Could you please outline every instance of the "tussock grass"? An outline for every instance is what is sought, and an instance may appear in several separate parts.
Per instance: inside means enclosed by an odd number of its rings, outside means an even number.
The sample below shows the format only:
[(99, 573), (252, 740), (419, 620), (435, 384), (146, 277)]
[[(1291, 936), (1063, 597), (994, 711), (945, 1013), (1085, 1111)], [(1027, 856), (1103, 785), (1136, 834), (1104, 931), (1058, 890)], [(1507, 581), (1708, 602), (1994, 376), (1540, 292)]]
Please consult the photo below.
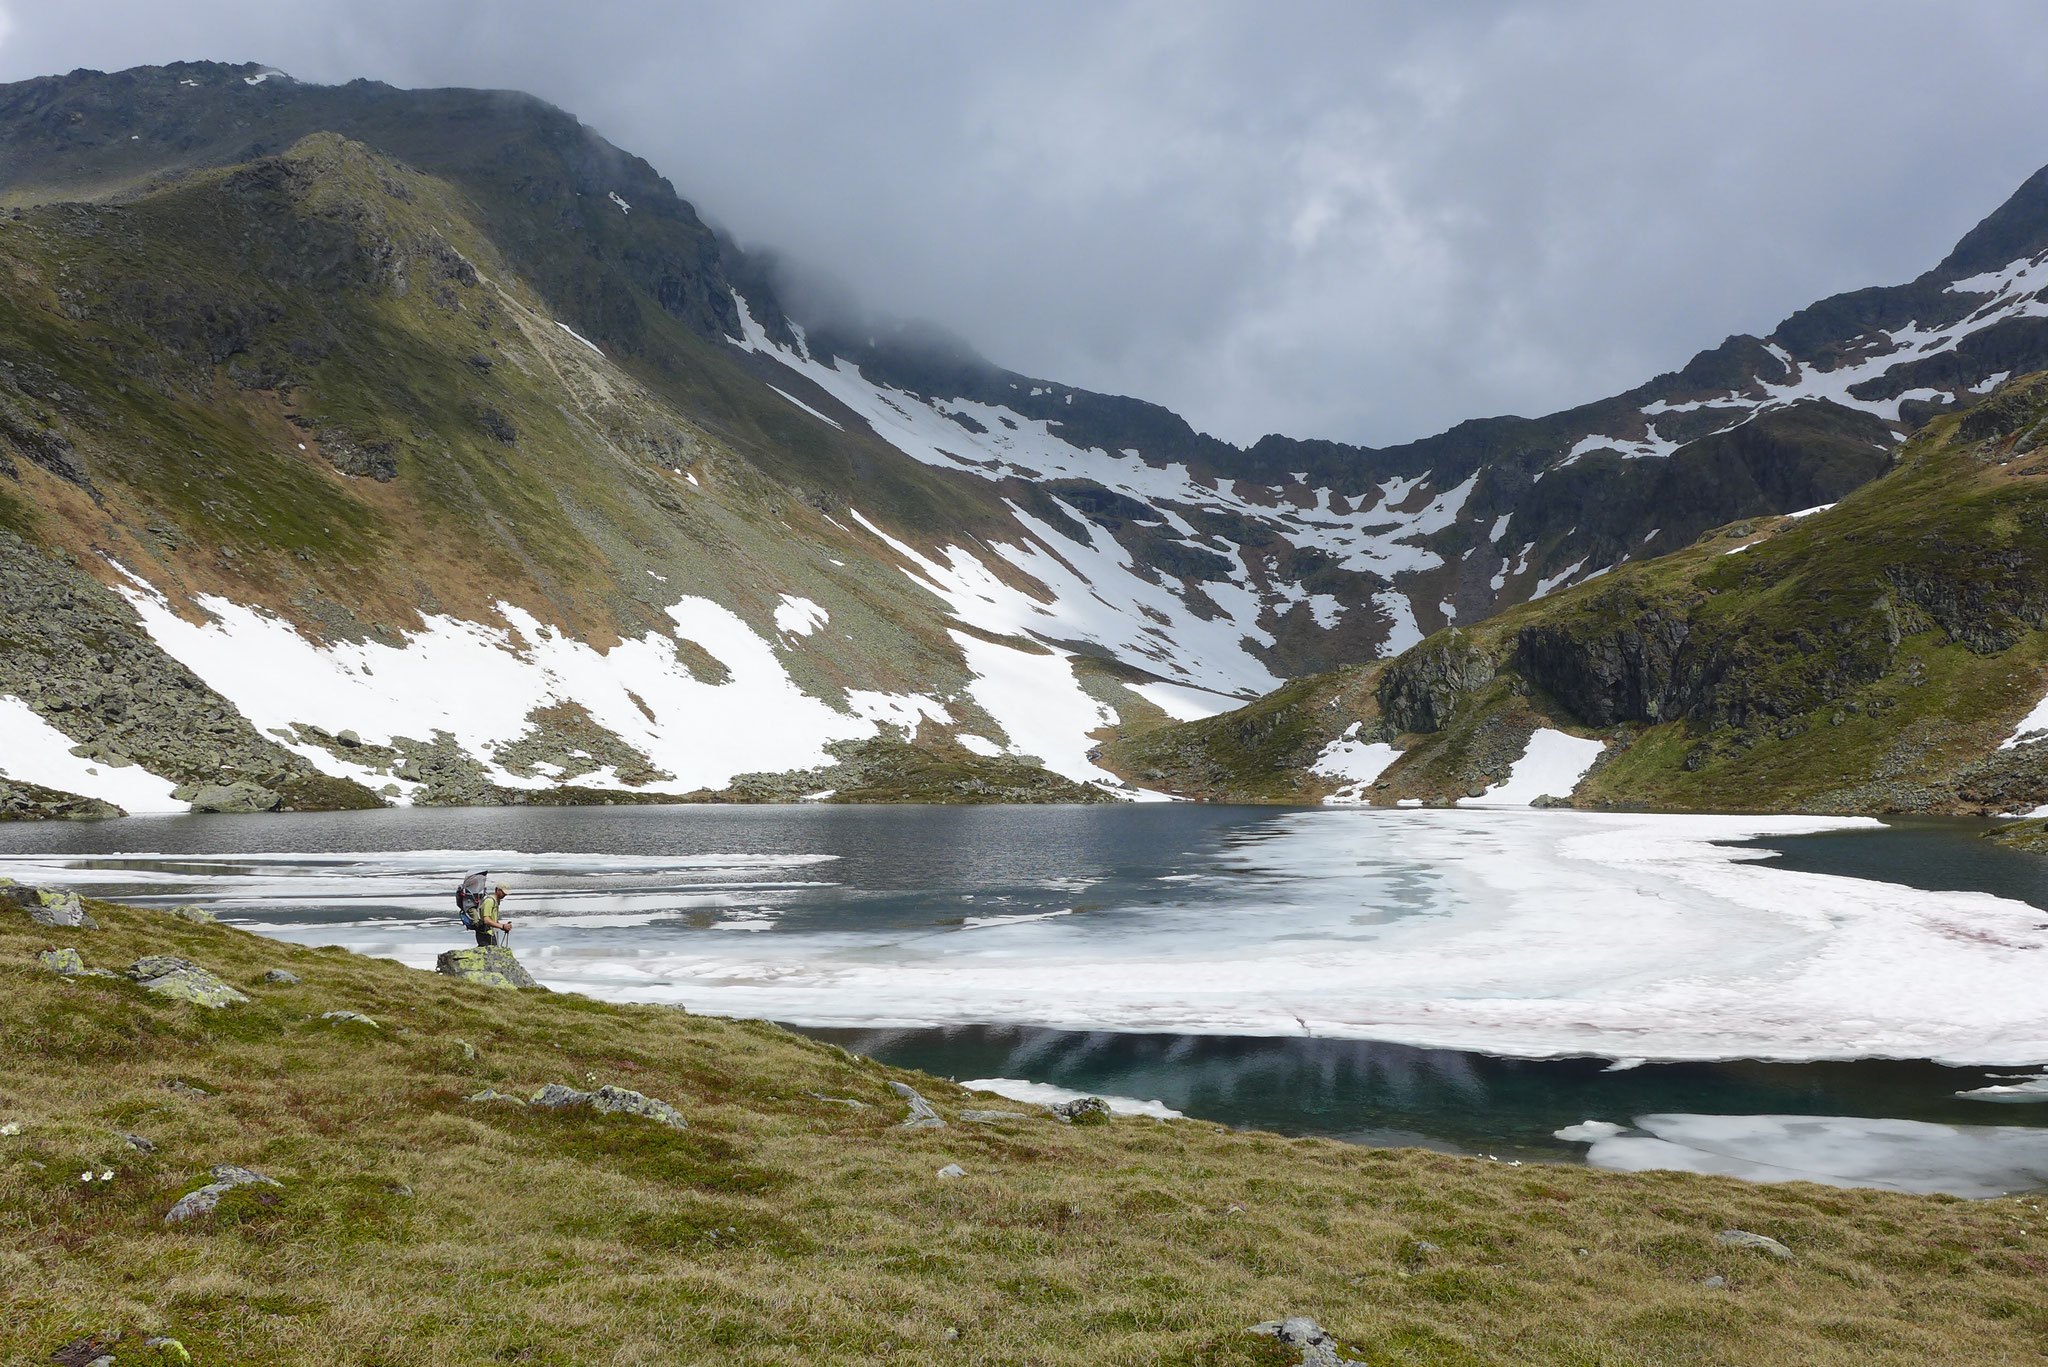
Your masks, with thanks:
[[(1090, 1128), (1030, 1120), (905, 1132), (887, 1079), (908, 1079), (950, 1117), (972, 1097), (949, 1082), (898, 1072), (770, 1026), (552, 994), (482, 989), (336, 950), (304, 949), (96, 902), (101, 932), (46, 931), (16, 912), (0, 915), (0, 1115), (23, 1130), (0, 1141), (0, 1361), (34, 1363), (81, 1335), (107, 1335), (117, 1362), (156, 1361), (145, 1335), (175, 1335), (201, 1364), (411, 1367), (445, 1363), (1253, 1363), (1286, 1360), (1243, 1328), (1282, 1313), (1310, 1313), (1373, 1364), (1994, 1363), (2038, 1361), (2048, 1344), (2048, 1263), (2037, 1205), (1531, 1167), (1129, 1118)], [(148, 951), (189, 956), (251, 994), (251, 1004), (212, 1012), (159, 1000), (122, 979), (65, 979), (34, 966), (34, 951), (64, 944), (115, 970)], [(614, 1082), (674, 1102), (691, 1126), (465, 1101), (485, 1086), (524, 1094), (546, 1082)], [(232, 1191), (211, 1218), (165, 1228), (162, 1214), (215, 1163), (251, 1165), (285, 1184)], [(1792, 1264), (1716, 1244), (1728, 1226), (1768, 1233), (1797, 1252)], [(337, 1008), (369, 1013), (380, 1029), (319, 1020)], [(275, 965), (300, 974), (298, 986), (260, 981)], [(804, 1094), (861, 1099), (858, 1111)]]

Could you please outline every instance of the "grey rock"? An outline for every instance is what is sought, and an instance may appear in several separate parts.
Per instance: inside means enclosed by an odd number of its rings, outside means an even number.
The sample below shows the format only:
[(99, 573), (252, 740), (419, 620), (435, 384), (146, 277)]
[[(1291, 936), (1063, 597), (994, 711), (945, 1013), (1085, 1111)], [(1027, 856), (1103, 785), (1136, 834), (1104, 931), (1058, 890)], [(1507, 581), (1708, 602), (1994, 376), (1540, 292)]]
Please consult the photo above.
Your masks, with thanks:
[(594, 1094), (555, 1083), (550, 1083), (537, 1090), (529, 1101), (532, 1106), (543, 1109), (563, 1109), (590, 1105)]
[(1428, 1240), (1416, 1240), (1414, 1246), (1416, 1251), (1420, 1253), (1435, 1253), (1440, 1251), (1440, 1247)]
[(142, 1136), (129, 1133), (120, 1133), (119, 1138), (134, 1150), (145, 1154), (155, 1152), (157, 1147), (153, 1142)]
[(239, 780), (226, 784), (207, 784), (194, 787), (189, 801), (194, 812), (234, 814), (274, 811), (282, 801), (281, 794), (252, 781)]
[(287, 970), (279, 968), (274, 968), (264, 972), (263, 981), (268, 984), (287, 985), (297, 985), (301, 980), (297, 975)]
[(363, 1014), (348, 1010), (336, 1010), (323, 1013), (320, 1018), (338, 1024), (346, 1024), (353, 1023), (366, 1025), (374, 1029), (381, 1028), (375, 1020)]
[(515, 1095), (499, 1092), (493, 1088), (488, 1087), (467, 1097), (467, 1101), (473, 1103), (509, 1103), (522, 1106), (529, 1104), (524, 1099)]
[(630, 1090), (607, 1084), (599, 1087), (592, 1097), (590, 1105), (600, 1113), (637, 1115), (676, 1128), (687, 1128), (687, 1122), (679, 1111), (667, 1102)]
[(509, 948), (502, 946), (480, 946), (445, 951), (436, 960), (436, 972), (476, 984), (507, 988), (538, 988), (539, 984), (518, 962)]
[(530, 1104), (537, 1108), (555, 1110), (587, 1107), (601, 1114), (623, 1114), (639, 1116), (676, 1128), (687, 1128), (687, 1122), (680, 1112), (667, 1102), (627, 1089), (608, 1084), (593, 1091), (583, 1091), (551, 1082), (535, 1092)]
[(472, 1061), (478, 1059), (478, 1052), (474, 1046), (465, 1040), (457, 1038), (453, 1041), (462, 1054), (465, 1060)]
[(1726, 1277), (1716, 1274), (1698, 1280), (1698, 1284), (1703, 1287), (1711, 1289), (1724, 1289), (1727, 1285)]
[(1338, 1351), (1336, 1341), (1313, 1319), (1303, 1316), (1296, 1316), (1280, 1320), (1264, 1322), (1252, 1327), (1248, 1332), (1257, 1335), (1276, 1338), (1282, 1342), (1301, 1350), (1300, 1367), (1367, 1367), (1361, 1360), (1343, 1358)]
[(205, 969), (185, 959), (167, 955), (151, 955), (137, 961), (126, 970), (126, 974), (150, 992), (204, 1007), (217, 1008), (249, 1001), (248, 997)]
[(929, 1103), (914, 1089), (903, 1083), (891, 1080), (886, 1085), (909, 1104), (909, 1117), (898, 1127), (907, 1129), (944, 1128), (946, 1123)]
[(213, 1095), (208, 1090), (185, 1082), (179, 1079), (172, 1079), (163, 1084), (166, 1090), (179, 1094), (203, 1097)]
[(283, 1185), (274, 1179), (249, 1169), (231, 1165), (219, 1165), (210, 1170), (213, 1182), (181, 1197), (168, 1211), (162, 1222), (167, 1225), (178, 1223), (211, 1213), (224, 1195), (238, 1187), (251, 1184)]
[(218, 919), (213, 913), (195, 905), (186, 905), (168, 909), (168, 914), (194, 924), (208, 925), (219, 924)]
[(957, 1164), (949, 1163), (937, 1171), (936, 1177), (940, 1179), (950, 1179), (963, 1178), (967, 1175), (964, 1169)]
[(1738, 1229), (1728, 1229), (1718, 1232), (1717, 1241), (1724, 1246), (1765, 1252), (1781, 1260), (1790, 1261), (1795, 1260), (1795, 1255), (1784, 1244), (1770, 1237)]
[(52, 890), (37, 890), (37, 902), (28, 907), (32, 920), (45, 927), (99, 930), (98, 924), (84, 909), (77, 893)]
[(1047, 1109), (1061, 1122), (1087, 1125), (1108, 1123), (1111, 1113), (1107, 1102), (1103, 1098), (1090, 1096), (1052, 1105)]
[(1004, 1110), (964, 1109), (958, 1113), (958, 1118), (964, 1122), (984, 1124), (990, 1124), (1013, 1120), (1021, 1120), (1030, 1118), (1024, 1113)]
[(87, 970), (78, 949), (72, 948), (61, 948), (41, 951), (37, 953), (37, 962), (46, 969), (69, 976), (83, 975)]

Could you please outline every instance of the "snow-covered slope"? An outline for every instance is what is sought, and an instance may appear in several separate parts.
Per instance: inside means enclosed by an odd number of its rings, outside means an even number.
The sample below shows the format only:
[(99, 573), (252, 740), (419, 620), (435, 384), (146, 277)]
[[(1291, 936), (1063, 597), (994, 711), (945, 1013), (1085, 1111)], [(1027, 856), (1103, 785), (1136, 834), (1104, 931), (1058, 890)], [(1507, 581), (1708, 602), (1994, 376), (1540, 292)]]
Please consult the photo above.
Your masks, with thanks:
[[(1213, 716), (1304, 674), (1399, 654), (1427, 636), (1691, 541), (1705, 526), (1827, 503), (1882, 471), (1902, 434), (1943, 407), (1971, 403), (2007, 373), (2048, 365), (2048, 181), (2038, 176), (1922, 280), (1814, 304), (1762, 339), (1736, 338), (1628, 394), (1541, 418), (1491, 418), (1385, 450), (1274, 436), (1238, 449), (1152, 405), (1012, 373), (919, 330), (792, 317), (768, 262), (718, 238), (652, 169), (541, 102), (474, 92), (307, 86), (264, 68), (191, 65), (0, 86), (0, 189), (28, 211), (0, 223), (14, 274), (0, 290), (0, 526), (98, 579), (138, 654), (116, 688), (52, 674), (91, 638), (59, 629), (34, 660), (0, 651), (0, 706), (27, 707), (50, 732), (0, 749), (0, 774), (50, 787), (58, 777), (160, 807), (207, 782), (317, 780), (399, 800), (527, 800), (557, 787), (672, 796), (779, 773), (829, 789), (849, 747), (906, 741), (959, 766), (1033, 762), (1070, 781), (1132, 792), (1099, 764), (1098, 746), (1160, 722)], [(237, 748), (167, 738), (151, 707), (183, 677), (205, 694), (201, 726), (239, 724)], [(1345, 753), (1329, 762), (1357, 790), (1377, 756)], [(112, 735), (123, 778), (109, 788), (93, 751)], [(283, 153), (248, 163), (251, 119)]]

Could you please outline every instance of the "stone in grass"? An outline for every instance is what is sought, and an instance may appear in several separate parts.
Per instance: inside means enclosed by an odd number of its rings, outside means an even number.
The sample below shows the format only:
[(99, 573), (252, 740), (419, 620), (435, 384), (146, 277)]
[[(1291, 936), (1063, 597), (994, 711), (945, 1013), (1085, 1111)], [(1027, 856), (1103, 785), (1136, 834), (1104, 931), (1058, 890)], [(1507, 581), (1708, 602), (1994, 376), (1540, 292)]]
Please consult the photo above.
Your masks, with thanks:
[(273, 968), (266, 971), (262, 978), (266, 984), (289, 985), (298, 984), (301, 980), (299, 976), (287, 970), (279, 968)]
[(217, 1008), (249, 1001), (247, 996), (227, 984), (209, 971), (185, 959), (167, 955), (151, 955), (137, 961), (126, 970), (126, 975), (151, 992), (196, 1005)]
[(144, 1346), (155, 1349), (161, 1359), (180, 1364), (189, 1364), (192, 1360), (190, 1353), (179, 1340), (166, 1336), (152, 1336), (144, 1339)]
[(366, 1025), (373, 1029), (381, 1028), (375, 1020), (363, 1014), (347, 1010), (338, 1010), (322, 1013), (321, 1019), (340, 1025), (352, 1023)]
[(936, 1177), (940, 1179), (951, 1179), (964, 1178), (967, 1174), (959, 1164), (949, 1163), (937, 1171)]
[(218, 919), (213, 913), (195, 905), (185, 905), (167, 909), (167, 914), (194, 924), (207, 925), (219, 924)]
[(212, 1212), (227, 1193), (240, 1186), (256, 1184), (283, 1185), (274, 1179), (249, 1169), (231, 1165), (218, 1165), (209, 1170), (212, 1182), (180, 1198), (167, 1212), (162, 1223), (168, 1225), (183, 1222)]
[(1055, 1104), (1049, 1108), (1052, 1114), (1062, 1122), (1083, 1125), (1104, 1125), (1110, 1122), (1111, 1112), (1108, 1104), (1103, 1098), (1090, 1096)]
[(1278, 1338), (1282, 1343), (1301, 1349), (1300, 1367), (1366, 1367), (1361, 1360), (1344, 1358), (1339, 1352), (1336, 1341), (1314, 1320), (1303, 1315), (1254, 1325), (1248, 1332), (1256, 1335)]
[(1765, 1252), (1778, 1259), (1788, 1261), (1795, 1260), (1795, 1256), (1789, 1248), (1773, 1238), (1738, 1229), (1728, 1229), (1718, 1232), (1717, 1241), (1724, 1246)]
[(902, 1082), (892, 1080), (886, 1085), (909, 1104), (909, 1117), (898, 1126), (908, 1129), (944, 1128), (947, 1124), (926, 1099), (914, 1089)]
[(648, 1097), (641, 1093), (607, 1084), (591, 1093), (551, 1082), (535, 1092), (530, 1103), (535, 1108), (553, 1110), (587, 1107), (600, 1113), (636, 1115), (678, 1128), (687, 1128), (687, 1123), (679, 1111), (667, 1102)]
[(481, 985), (509, 988), (536, 988), (540, 986), (518, 962), (509, 948), (502, 946), (479, 946), (442, 952), (436, 960), (436, 972)]
[(15, 898), (18, 904), (26, 907), (33, 921), (47, 927), (99, 930), (98, 924), (84, 909), (77, 893), (52, 890), (25, 889), (17, 892)]
[(516, 1095), (498, 1092), (495, 1088), (487, 1087), (481, 1091), (466, 1098), (470, 1103), (507, 1103), (523, 1106), (528, 1104), (526, 1100)]
[(958, 1113), (959, 1119), (968, 1123), (991, 1124), (1014, 1120), (1023, 1120), (1029, 1118), (1025, 1113), (1005, 1110), (963, 1109)]
[(38, 963), (46, 969), (69, 976), (83, 975), (87, 970), (78, 950), (73, 947), (40, 951), (37, 955)]

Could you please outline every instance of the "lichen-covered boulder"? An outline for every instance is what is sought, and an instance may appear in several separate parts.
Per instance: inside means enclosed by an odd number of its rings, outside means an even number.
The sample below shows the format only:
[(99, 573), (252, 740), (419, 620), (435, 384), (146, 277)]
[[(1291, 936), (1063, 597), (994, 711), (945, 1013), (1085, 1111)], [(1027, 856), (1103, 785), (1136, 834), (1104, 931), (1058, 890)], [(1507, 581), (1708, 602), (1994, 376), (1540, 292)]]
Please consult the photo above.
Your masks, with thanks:
[(266, 984), (287, 985), (297, 985), (301, 980), (297, 975), (287, 970), (279, 968), (273, 968), (265, 972), (263, 980)]
[(348, 1010), (336, 1010), (323, 1013), (321, 1019), (338, 1025), (355, 1024), (365, 1025), (373, 1029), (380, 1029), (378, 1022), (364, 1014)]
[(249, 1001), (247, 996), (229, 985), (207, 970), (185, 959), (168, 955), (151, 955), (137, 961), (126, 970), (127, 975), (152, 993), (202, 1006), (217, 1008)]
[(687, 1122), (678, 1110), (668, 1103), (632, 1090), (606, 1084), (591, 1093), (551, 1082), (539, 1089), (529, 1103), (533, 1108), (555, 1110), (587, 1107), (600, 1113), (635, 1115), (677, 1128), (687, 1128)]
[(97, 922), (84, 910), (77, 892), (29, 889), (25, 898), (18, 891), (15, 900), (26, 907), (35, 923), (47, 927), (98, 930)]
[(231, 1165), (218, 1165), (209, 1170), (213, 1182), (183, 1196), (169, 1209), (162, 1223), (168, 1225), (178, 1223), (211, 1213), (218, 1205), (222, 1197), (239, 1186), (258, 1184), (281, 1186), (275, 1179), (249, 1169)]
[(42, 967), (68, 976), (84, 975), (86, 969), (79, 951), (73, 947), (40, 951), (36, 958)]
[(205, 925), (218, 924), (218, 918), (210, 911), (195, 905), (184, 905), (168, 909), (168, 914), (191, 923)]
[(607, 1084), (601, 1087), (594, 1093), (590, 1105), (601, 1113), (631, 1114), (651, 1119), (676, 1128), (687, 1128), (686, 1121), (679, 1111), (667, 1102), (630, 1090)]
[(446, 951), (437, 957), (436, 972), (481, 985), (510, 988), (536, 988), (540, 985), (518, 962), (509, 948), (502, 946), (480, 946)]
[(1049, 1108), (1054, 1116), (1064, 1122), (1082, 1125), (1101, 1125), (1110, 1123), (1111, 1112), (1108, 1104), (1103, 1098), (1090, 1096), (1055, 1104)]

